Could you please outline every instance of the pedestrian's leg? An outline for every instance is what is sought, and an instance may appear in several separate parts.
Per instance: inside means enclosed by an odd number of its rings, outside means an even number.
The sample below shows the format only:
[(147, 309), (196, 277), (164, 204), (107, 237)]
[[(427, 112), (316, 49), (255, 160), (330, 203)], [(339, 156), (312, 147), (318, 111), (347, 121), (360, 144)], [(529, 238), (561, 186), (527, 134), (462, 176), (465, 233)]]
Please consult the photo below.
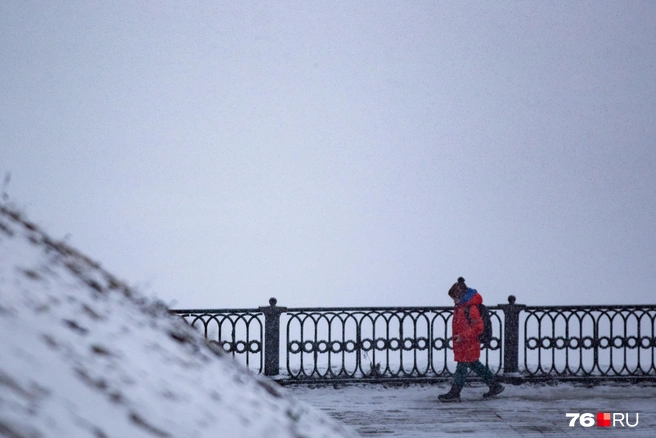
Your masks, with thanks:
[(471, 364), (469, 363), (458, 362), (455, 374), (454, 375), (454, 385), (460, 388), (464, 387), (466, 381), (466, 377)]
[(460, 394), (461, 390), (464, 385), (466, 377), (468, 370), (468, 364), (458, 363), (454, 376), (454, 380), (451, 388), (449, 392), (438, 396), (438, 399), (443, 402), (460, 402)]
[(497, 382), (496, 378), (489, 368), (483, 364), (479, 361), (471, 364), (471, 368), (473, 369), (475, 373), (484, 379), (484, 382), (489, 386), (489, 391), (482, 396), (485, 398), (490, 398), (495, 396), (502, 392), (505, 389), (504, 386)]
[(483, 378), (484, 382), (489, 386), (494, 380), (494, 376), (490, 369), (480, 361), (477, 361), (470, 364), (471, 369), (479, 376)]

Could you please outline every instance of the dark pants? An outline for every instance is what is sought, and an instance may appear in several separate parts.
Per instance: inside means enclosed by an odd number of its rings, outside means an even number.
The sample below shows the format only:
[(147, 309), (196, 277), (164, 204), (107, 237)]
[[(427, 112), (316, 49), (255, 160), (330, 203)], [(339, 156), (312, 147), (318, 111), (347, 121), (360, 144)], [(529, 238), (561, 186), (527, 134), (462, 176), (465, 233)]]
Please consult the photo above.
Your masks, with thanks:
[(458, 362), (455, 374), (454, 375), (454, 386), (461, 388), (465, 385), (467, 374), (470, 369), (474, 371), (478, 376), (482, 377), (484, 381), (488, 386), (492, 384), (494, 380), (494, 376), (490, 369), (479, 361), (474, 362)]

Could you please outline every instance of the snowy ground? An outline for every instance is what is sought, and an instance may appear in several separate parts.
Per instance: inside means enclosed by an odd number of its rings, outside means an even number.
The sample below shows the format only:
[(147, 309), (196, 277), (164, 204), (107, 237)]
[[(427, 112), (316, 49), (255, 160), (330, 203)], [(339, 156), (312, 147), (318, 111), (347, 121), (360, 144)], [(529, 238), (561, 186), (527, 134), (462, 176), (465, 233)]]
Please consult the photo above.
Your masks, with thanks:
[(206, 343), (205, 339), (176, 316), (170, 316), (164, 304), (146, 299), (104, 270), (96, 263), (63, 243), (54, 240), (12, 210), (0, 205), (0, 437), (115, 437), (119, 438), (158, 437), (333, 437), (357, 436), (354, 432), (320, 411), (294, 399), (274, 382), (252, 374), (215, 346)]
[[(463, 402), (454, 404), (445, 404), (437, 401), (437, 395), (448, 390), (447, 385), (417, 385), (407, 386), (355, 385), (339, 387), (327, 386), (287, 386), (296, 397), (325, 411), (335, 418), (353, 427), (363, 436), (384, 437), (510, 437), (566, 436), (589, 437), (597, 436), (612, 437), (656, 437), (656, 385), (608, 385), (592, 387), (570, 384), (559, 384), (554, 386), (525, 384), (520, 386), (508, 385), (505, 392), (493, 400), (481, 400), (481, 394), (487, 390), (481, 386), (465, 388), (462, 394)], [(635, 428), (622, 427), (617, 423), (615, 427), (583, 427), (577, 423), (575, 427), (569, 427), (570, 420), (565, 413), (591, 413), (595, 415), (599, 412), (629, 414), (629, 422), (634, 425), (638, 414), (638, 424)]]

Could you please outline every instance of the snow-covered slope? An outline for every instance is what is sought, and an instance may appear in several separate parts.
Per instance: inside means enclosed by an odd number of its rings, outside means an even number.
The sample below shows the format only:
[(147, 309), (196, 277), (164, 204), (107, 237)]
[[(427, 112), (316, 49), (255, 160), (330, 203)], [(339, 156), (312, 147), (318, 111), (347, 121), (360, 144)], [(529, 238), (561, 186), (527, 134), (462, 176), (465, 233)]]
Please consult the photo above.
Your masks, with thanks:
[(0, 205), (0, 436), (19, 437), (302, 437), (356, 436), (353, 432), (316, 410), (296, 400), (270, 380), (251, 374), (216, 347), (207, 344), (204, 339), (176, 317), (170, 316), (162, 303), (146, 299), (102, 269), (99, 265), (62, 242), (55, 241), (12, 209)]

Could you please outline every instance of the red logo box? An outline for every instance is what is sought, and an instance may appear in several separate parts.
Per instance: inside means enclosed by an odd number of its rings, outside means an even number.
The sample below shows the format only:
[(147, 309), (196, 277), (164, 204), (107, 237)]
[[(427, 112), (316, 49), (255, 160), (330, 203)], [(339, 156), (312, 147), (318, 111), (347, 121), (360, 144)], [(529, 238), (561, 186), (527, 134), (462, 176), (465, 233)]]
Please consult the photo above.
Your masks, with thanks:
[(611, 425), (611, 413), (606, 413), (598, 412), (597, 415), (597, 426), (600, 427), (610, 427)]

